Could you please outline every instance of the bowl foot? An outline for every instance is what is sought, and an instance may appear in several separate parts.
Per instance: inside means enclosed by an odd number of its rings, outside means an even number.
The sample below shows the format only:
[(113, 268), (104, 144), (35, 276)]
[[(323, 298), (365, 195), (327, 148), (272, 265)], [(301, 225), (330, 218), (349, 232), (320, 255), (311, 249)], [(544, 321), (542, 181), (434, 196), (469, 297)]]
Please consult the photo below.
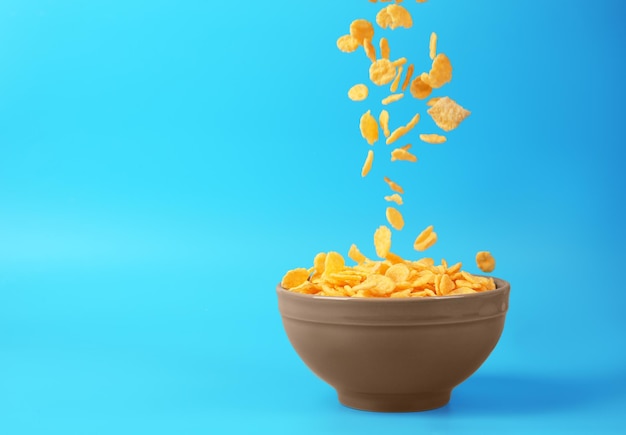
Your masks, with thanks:
[(338, 391), (338, 398), (340, 403), (348, 407), (360, 410), (379, 412), (411, 412), (431, 410), (446, 405), (450, 399), (451, 391), (445, 391), (429, 392), (409, 394), (383, 394), (361, 393), (346, 391)]

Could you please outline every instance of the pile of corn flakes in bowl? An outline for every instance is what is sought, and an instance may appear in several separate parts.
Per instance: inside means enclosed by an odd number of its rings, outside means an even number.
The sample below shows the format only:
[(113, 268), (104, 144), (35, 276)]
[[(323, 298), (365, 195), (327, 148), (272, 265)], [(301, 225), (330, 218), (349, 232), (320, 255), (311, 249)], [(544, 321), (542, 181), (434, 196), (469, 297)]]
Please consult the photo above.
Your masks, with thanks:
[[(405, 219), (399, 208), (403, 205), (404, 188), (388, 177), (383, 177), (391, 192), (384, 198), (390, 204), (384, 212), (388, 225), (380, 225), (374, 232), (373, 241), (377, 259), (369, 259), (353, 244), (347, 253), (352, 265), (338, 252), (322, 252), (316, 255), (310, 267), (299, 267), (286, 272), (277, 288), (279, 309), (288, 338), (301, 359), (317, 375), (336, 389), (341, 403), (352, 408), (374, 411), (399, 412), (433, 409), (448, 403), (452, 389), (476, 371), (493, 350), (501, 335), (508, 306), (510, 284), (502, 279), (470, 273), (462, 269), (462, 263), (448, 264), (444, 259), (437, 265), (432, 258), (406, 259), (391, 252), (392, 230), (402, 231)], [(404, 57), (391, 59), (388, 39), (382, 36), (374, 46), (375, 24), (365, 19), (356, 19), (350, 24), (349, 33), (338, 38), (337, 47), (345, 53), (357, 52), (361, 46), (369, 62), (369, 79), (377, 87), (389, 85), (389, 93), (380, 102), (386, 107), (404, 98), (407, 87), (413, 99), (426, 100), (427, 111), (437, 127), (445, 132), (454, 131), (471, 113), (448, 96), (430, 96), (452, 80), (452, 63), (445, 54), (437, 52), (437, 34), (432, 32), (429, 43), (430, 70), (414, 75), (416, 66)], [(359, 129), (369, 148), (361, 172), (362, 177), (368, 176), (374, 161), (374, 145), (383, 135), (391, 161), (418, 162), (410, 144), (394, 145), (412, 132), (421, 120), (418, 112), (408, 122), (391, 129), (389, 110), (382, 109), (376, 118), (369, 109), (359, 119)], [(379, 8), (374, 21), (382, 30), (409, 29), (413, 24), (411, 12), (398, 1)], [(437, 234), (431, 224), (416, 237), (412, 247), (422, 253), (437, 242)], [(476, 253), (476, 264), (483, 273), (491, 273), (495, 267), (495, 259), (488, 250)], [(348, 99), (365, 102), (370, 94), (367, 84), (357, 83), (348, 90)], [(420, 140), (428, 144), (442, 144), (448, 140), (440, 131), (419, 133)]]

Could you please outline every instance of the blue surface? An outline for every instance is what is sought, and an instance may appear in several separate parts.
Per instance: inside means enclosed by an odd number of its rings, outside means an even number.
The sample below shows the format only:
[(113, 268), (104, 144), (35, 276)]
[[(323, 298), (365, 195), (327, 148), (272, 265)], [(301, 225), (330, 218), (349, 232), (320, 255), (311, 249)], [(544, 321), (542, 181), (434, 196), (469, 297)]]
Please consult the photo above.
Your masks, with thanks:
[[(624, 433), (626, 429), (626, 293), (622, 290), (626, 239), (624, 202), (626, 142), (624, 136), (626, 8), (620, 1), (454, 1), (404, 2), (416, 19), (413, 30), (388, 32), (393, 57), (407, 55), (421, 69), (428, 67), (428, 35), (435, 30), (455, 69), (453, 81), (435, 95), (450, 95), (473, 113), (441, 146), (427, 145), (408, 135), (420, 160), (416, 165), (385, 162), (380, 151), (368, 178), (359, 175), (368, 145), (359, 137), (358, 118), (368, 107), (377, 113), (384, 90), (376, 89), (365, 103), (353, 103), (344, 96), (350, 85), (367, 81), (367, 60), (362, 53), (339, 53), (334, 42), (358, 16), (372, 20), (381, 5), (359, 0), (337, 2), (75, 1), (3, 0), (0, 9), (0, 434), (400, 433)], [(333, 390), (310, 373), (294, 353), (282, 330), (273, 289), (286, 269), (310, 265), (317, 251), (346, 251), (352, 242), (372, 257), (371, 234), (384, 220), (385, 174), (405, 186), (404, 231), (394, 235), (394, 252), (411, 257), (412, 238), (426, 225), (434, 224), (440, 238), (431, 255), (463, 262), (471, 272), (476, 250), (491, 250), (499, 262), (494, 274), (512, 282), (511, 306), (501, 343), (479, 371), (454, 391), (451, 404), (439, 410), (413, 414), (374, 414), (339, 406)], [(416, 112), (423, 113), (418, 132), (436, 132), (422, 101), (406, 98), (389, 107), (392, 125), (404, 124)]]

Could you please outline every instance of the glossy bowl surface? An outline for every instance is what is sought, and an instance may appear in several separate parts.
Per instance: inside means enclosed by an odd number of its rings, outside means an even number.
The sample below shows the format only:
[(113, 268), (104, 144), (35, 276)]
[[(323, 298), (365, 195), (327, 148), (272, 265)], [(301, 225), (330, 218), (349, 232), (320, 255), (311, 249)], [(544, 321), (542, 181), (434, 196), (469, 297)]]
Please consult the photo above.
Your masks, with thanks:
[(504, 280), (495, 278), (496, 289), (475, 294), (426, 298), (367, 298), (329, 297), (299, 294), (277, 287), (278, 306), (286, 333), (293, 347), (303, 361), (316, 375), (336, 389), (339, 401), (346, 406), (363, 410), (389, 412), (423, 411), (443, 406), (449, 402), (451, 391), (479, 368), (495, 347), (502, 333), (509, 300), (510, 284)]

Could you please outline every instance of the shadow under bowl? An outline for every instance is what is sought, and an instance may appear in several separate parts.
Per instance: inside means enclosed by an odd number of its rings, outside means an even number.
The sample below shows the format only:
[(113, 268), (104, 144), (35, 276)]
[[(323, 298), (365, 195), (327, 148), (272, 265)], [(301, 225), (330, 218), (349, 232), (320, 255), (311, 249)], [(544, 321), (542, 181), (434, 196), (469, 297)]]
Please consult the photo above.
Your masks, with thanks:
[(339, 401), (344, 405), (355, 409), (384, 412), (403, 412), (422, 411), (441, 407), (449, 402), (452, 389), (465, 380), (479, 368), (495, 347), (502, 333), (509, 302), (510, 283), (495, 277), (496, 289), (475, 294), (425, 298), (365, 298), (331, 297), (300, 294), (277, 287), (278, 304), (284, 327), (290, 342), (302, 360), (316, 375), (336, 389)]

